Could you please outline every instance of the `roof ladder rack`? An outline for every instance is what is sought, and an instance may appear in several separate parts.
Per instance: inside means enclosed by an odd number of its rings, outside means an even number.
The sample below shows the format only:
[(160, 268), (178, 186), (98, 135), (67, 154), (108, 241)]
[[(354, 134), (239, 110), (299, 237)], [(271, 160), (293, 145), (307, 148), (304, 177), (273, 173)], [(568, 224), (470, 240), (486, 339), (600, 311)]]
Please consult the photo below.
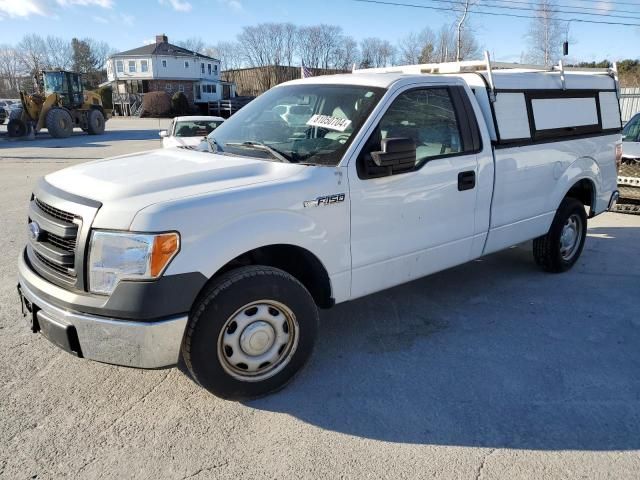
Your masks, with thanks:
[(487, 72), (490, 92), (489, 93), (489, 99), (493, 104), (496, 100), (495, 89), (495, 85), (493, 79), (492, 69), (489, 51), (487, 49), (484, 53)]
[(560, 77), (563, 91), (566, 90), (566, 81), (564, 68), (562, 60), (559, 60), (559, 65)]

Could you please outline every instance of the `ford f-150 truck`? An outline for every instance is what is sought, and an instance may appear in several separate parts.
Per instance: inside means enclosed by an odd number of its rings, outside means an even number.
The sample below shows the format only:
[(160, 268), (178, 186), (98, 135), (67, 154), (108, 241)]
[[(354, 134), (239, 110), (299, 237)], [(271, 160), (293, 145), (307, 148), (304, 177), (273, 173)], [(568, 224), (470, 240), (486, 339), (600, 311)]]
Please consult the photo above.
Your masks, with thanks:
[(139, 153), (81, 164), (48, 175), (38, 182), (29, 201), (28, 242), (19, 259), (19, 293), (30, 328), (78, 357), (131, 367), (156, 368), (174, 365), (181, 360), (198, 383), (220, 397), (235, 399), (259, 396), (284, 386), (310, 357), (318, 331), (318, 310), (428, 275), (531, 239), (535, 261), (547, 272), (564, 272), (573, 266), (583, 251), (589, 218), (611, 209), (617, 198), (616, 161), (621, 151), (621, 126), (615, 74), (548, 69), (509, 68), (485, 62), (403, 67), (398, 71), (365, 71), (293, 81), (272, 88), (238, 112), (209, 135), (203, 151), (175, 148)]

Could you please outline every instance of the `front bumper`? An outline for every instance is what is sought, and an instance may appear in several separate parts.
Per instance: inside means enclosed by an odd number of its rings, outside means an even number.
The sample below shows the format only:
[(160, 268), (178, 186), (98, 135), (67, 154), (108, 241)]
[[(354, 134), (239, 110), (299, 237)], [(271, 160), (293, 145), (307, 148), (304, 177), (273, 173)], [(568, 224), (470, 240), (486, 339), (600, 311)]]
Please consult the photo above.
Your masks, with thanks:
[(26, 263), (22, 254), (19, 266), (19, 289), (32, 312), (28, 312), (33, 318), (33, 330), (42, 332), (44, 336), (57, 345), (70, 352), (82, 357), (101, 362), (139, 368), (158, 368), (175, 365), (178, 361), (182, 338), (189, 315), (177, 315), (159, 320), (142, 322), (78, 312), (71, 308), (63, 308), (54, 304), (48, 296), (34, 284), (44, 282)]

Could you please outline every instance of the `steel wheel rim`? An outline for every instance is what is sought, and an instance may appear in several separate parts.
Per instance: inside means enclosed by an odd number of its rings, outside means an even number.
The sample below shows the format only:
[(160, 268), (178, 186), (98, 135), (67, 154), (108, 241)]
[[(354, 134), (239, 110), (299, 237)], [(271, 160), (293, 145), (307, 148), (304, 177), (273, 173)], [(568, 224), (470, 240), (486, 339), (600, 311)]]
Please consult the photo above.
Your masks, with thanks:
[(296, 350), (299, 338), (299, 330), (296, 318), (292, 311), (282, 303), (271, 300), (259, 300), (241, 307), (228, 318), (220, 332), (217, 344), (218, 359), (225, 372), (238, 380), (252, 382), (263, 381), (275, 375), (287, 366)]
[(569, 261), (574, 257), (578, 250), (581, 241), (582, 233), (582, 220), (578, 214), (572, 214), (567, 220), (562, 230), (560, 237), (560, 254), (563, 260)]

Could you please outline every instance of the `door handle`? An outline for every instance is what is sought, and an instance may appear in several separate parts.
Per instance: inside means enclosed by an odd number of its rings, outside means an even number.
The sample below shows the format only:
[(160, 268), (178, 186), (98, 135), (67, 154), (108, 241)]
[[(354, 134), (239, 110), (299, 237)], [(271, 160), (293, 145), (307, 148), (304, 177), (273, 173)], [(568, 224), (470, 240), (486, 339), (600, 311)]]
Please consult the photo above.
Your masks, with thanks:
[(467, 171), (465, 172), (460, 172), (458, 175), (458, 190), (461, 191), (473, 189), (475, 187), (476, 181), (475, 171)]

